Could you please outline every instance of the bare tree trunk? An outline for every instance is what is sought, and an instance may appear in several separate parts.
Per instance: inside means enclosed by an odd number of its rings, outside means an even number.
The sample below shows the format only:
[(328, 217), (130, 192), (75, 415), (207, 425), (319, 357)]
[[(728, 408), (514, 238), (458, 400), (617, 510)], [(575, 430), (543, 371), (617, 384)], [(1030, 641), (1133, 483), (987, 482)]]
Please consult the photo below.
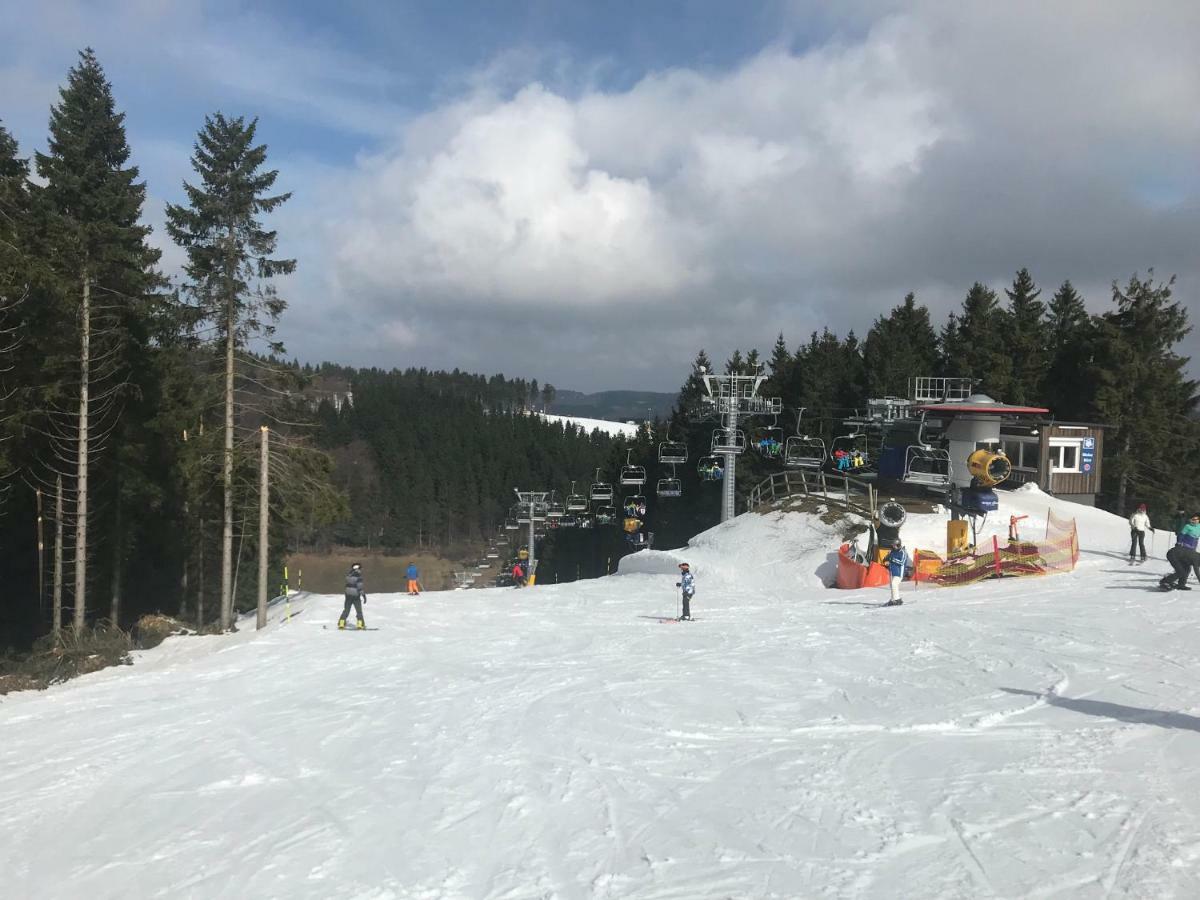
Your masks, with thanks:
[(256, 628), (261, 629), (267, 625), (267, 596), (269, 521), (269, 429), (264, 425), (261, 429), (260, 486), (258, 585), (257, 612)]
[(220, 627), (224, 631), (229, 630), (232, 624), (233, 594), (233, 473), (234, 387), (235, 314), (233, 294), (228, 298), (225, 374), (225, 420), (223, 478), (223, 516)]
[[(192, 549), (188, 544), (184, 557), (180, 582), (180, 598), (178, 608), (178, 618), (182, 621), (186, 619), (188, 612), (189, 569)], [(185, 501), (183, 509), (184, 521), (189, 520), (189, 507)]]
[(75, 539), (74, 593), (74, 628), (77, 634), (85, 627), (87, 558), (89, 415), (90, 362), (90, 280), (86, 268), (83, 273), (82, 284), (80, 359), (80, 371), (81, 375), (78, 432)]
[(116, 506), (114, 518), (114, 524), (111, 580), (110, 584), (111, 598), (111, 608), (110, 617), (112, 624), (119, 627), (121, 607), (121, 584), (123, 555), (122, 551), (123, 535), (122, 529), (123, 525), (121, 503), (119, 493), (120, 487), (118, 479)]
[(52, 609), (52, 630), (57, 639), (62, 627), (63, 548), (64, 525), (63, 520), (63, 486), (62, 477), (60, 474), (56, 480), (55, 519), (55, 542), (53, 562)]
[(204, 625), (205, 587), (205, 551), (204, 536), (205, 524), (204, 519), (200, 519), (199, 527), (198, 554), (197, 616), (197, 628), (202, 629)]
[(36, 532), (38, 573), (37, 577), (38, 587), (39, 624), (44, 621), (45, 603), (44, 581), (45, 577), (44, 556), (44, 524), (42, 492), (39, 488), (35, 490), (36, 496)]
[(1123, 442), (1123, 451), (1121, 460), (1122, 470), (1118, 480), (1117, 508), (1116, 513), (1122, 516), (1126, 515), (1126, 504), (1129, 475), (1129, 459), (1132, 443), (1132, 435), (1127, 433)]

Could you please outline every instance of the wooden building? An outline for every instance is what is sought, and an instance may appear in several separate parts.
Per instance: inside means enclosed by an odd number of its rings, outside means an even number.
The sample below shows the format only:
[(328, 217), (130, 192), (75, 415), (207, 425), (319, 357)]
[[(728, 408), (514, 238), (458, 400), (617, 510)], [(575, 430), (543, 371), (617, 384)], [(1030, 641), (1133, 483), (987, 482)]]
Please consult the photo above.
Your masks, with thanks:
[(1101, 490), (1101, 463), (1103, 448), (1104, 426), (1092, 423), (1047, 422), (1005, 425), (1001, 429), (1001, 447), (1011, 462), (1013, 470), (1008, 483), (1014, 485), (1034, 482), (1043, 490), (1060, 498), (1091, 506), (1095, 505), (1096, 496)]

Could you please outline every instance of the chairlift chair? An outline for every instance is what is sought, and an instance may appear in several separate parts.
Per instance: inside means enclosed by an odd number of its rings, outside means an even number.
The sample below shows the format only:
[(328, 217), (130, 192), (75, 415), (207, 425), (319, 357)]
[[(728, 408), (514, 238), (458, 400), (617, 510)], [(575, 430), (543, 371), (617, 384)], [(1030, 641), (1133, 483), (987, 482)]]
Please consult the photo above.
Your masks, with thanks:
[(588, 508), (588, 498), (584, 495), (575, 492), (575, 481), (571, 482), (571, 493), (567, 496), (565, 504), (566, 512), (573, 513), (586, 512)]
[(670, 477), (658, 479), (656, 486), (656, 493), (658, 497), (665, 498), (673, 498), (682, 496), (682, 484), (679, 478), (675, 475), (674, 465), (672, 465), (672, 473)]
[(617, 512), (616, 508), (610, 504), (596, 508), (595, 515), (595, 522), (599, 525), (610, 525), (616, 520)]
[(631, 461), (632, 449), (627, 452), (627, 461), (620, 471), (619, 481), (622, 486), (640, 486), (646, 483), (646, 472), (644, 467), (639, 465), (633, 465)]
[(552, 521), (561, 519), (566, 513), (565, 505), (561, 502), (553, 499), (547, 504), (546, 511), (546, 518)]
[(579, 521), (577, 516), (568, 512), (568, 513), (559, 520), (559, 526), (565, 528), (573, 528), (578, 527)]
[(487, 559), (491, 560), (499, 558), (499, 553), (494, 550), (490, 550), (485, 554)]
[(728, 453), (739, 454), (745, 451), (746, 445), (746, 437), (743, 429), (728, 429), (720, 428), (713, 431), (711, 449), (713, 453)]
[[(828, 464), (831, 468), (841, 474), (851, 474), (860, 473), (865, 469), (871, 468), (874, 462), (869, 452), (867, 434), (862, 432), (851, 432), (851, 434), (836, 436), (830, 444)], [(839, 452), (845, 455), (839, 458)]]
[(702, 481), (713, 482), (722, 480), (724, 467), (722, 459), (716, 456), (705, 456), (698, 461), (697, 468), (697, 472)]
[(660, 442), (658, 449), (658, 462), (662, 464), (680, 464), (687, 462), (688, 452), (687, 445), (682, 442), (668, 441)]
[(612, 500), (614, 494), (612, 484), (600, 480), (600, 469), (596, 469), (595, 480), (591, 485), (590, 490), (590, 500), (594, 502), (608, 502)]
[(578, 522), (578, 527), (581, 529), (589, 529), (593, 528), (594, 522), (593, 517), (589, 515), (580, 515)]
[(784, 450), (784, 465), (791, 467), (817, 469), (823, 465), (827, 457), (825, 443), (823, 439), (806, 436), (792, 436), (787, 439)]
[[(645, 496), (640, 494), (630, 495), (624, 498), (622, 508), (626, 516), (634, 515), (638, 518), (644, 517), (647, 506)], [(628, 511), (632, 509), (636, 512), (632, 513)]]
[(754, 446), (761, 456), (767, 459), (780, 459), (783, 455), (785, 441), (783, 429), (775, 424), (758, 429)]
[(907, 483), (918, 484), (934, 488), (949, 488), (951, 481), (951, 462), (948, 450), (919, 444), (907, 447), (906, 455), (905, 472), (902, 480)]

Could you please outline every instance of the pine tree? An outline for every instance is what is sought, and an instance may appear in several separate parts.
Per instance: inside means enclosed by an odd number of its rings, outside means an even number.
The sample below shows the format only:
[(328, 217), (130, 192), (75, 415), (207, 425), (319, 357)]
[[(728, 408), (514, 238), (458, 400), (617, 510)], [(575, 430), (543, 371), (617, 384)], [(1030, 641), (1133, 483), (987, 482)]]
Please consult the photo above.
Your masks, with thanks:
[(794, 358), (788, 349), (783, 333), (781, 331), (773, 348), (769, 362), (770, 376), (764, 385), (763, 392), (765, 396), (782, 396), (791, 374), (791, 370), (795, 363)]
[(1049, 362), (1044, 327), (1045, 306), (1038, 298), (1041, 292), (1036, 286), (1028, 270), (1023, 268), (1016, 273), (1011, 289), (1005, 289), (1010, 305), (1003, 319), (1003, 344), (1010, 367), (1010, 381), (1004, 400), (1016, 404), (1031, 404), (1041, 400), (1040, 391)]
[(725, 374), (741, 374), (745, 365), (740, 349), (735, 349), (732, 356), (727, 362), (725, 368)]
[(872, 397), (907, 396), (909, 378), (930, 376), (938, 370), (938, 340), (930, 321), (929, 310), (923, 305), (917, 306), (914, 294), (910, 292), (905, 297), (903, 303), (893, 308), (887, 317), (879, 317), (868, 333), (863, 346), (863, 357), (868, 395)]
[[(124, 128), (124, 113), (117, 113), (111, 87), (91, 48), (81, 51), (79, 63), (71, 69), (57, 105), (51, 108), (49, 154), (37, 153), (37, 170), (46, 183), (43, 194), (52, 218), (53, 256), (64, 300), (77, 327), (63, 330), (75, 339), (78, 398), (70, 432), (76, 471), (74, 490), (75, 509), (74, 628), (83, 629), (87, 598), (89, 493), (94, 434), (111, 425), (127, 371), (128, 351), (145, 299), (161, 282), (154, 268), (160, 254), (145, 243), (150, 229), (140, 224), (146, 186), (138, 181), (138, 168), (128, 164), (130, 155)], [(93, 292), (101, 293), (101, 303), (93, 300)]]
[(951, 352), (945, 360), (951, 375), (971, 378), (980, 382), (979, 389), (999, 399), (1003, 399), (1011, 381), (1011, 367), (1003, 345), (1003, 333), (1004, 321), (996, 293), (977, 281), (971, 288), (964, 300), (961, 314), (957, 319), (955, 332), (947, 338), (947, 333), (943, 332), (943, 350)]
[[(234, 428), (236, 416), (234, 383), (236, 352), (254, 338), (273, 336), (274, 324), (286, 306), (269, 281), (275, 276), (293, 272), (296, 260), (271, 258), (277, 247), (277, 233), (264, 229), (259, 218), (278, 208), (291, 194), (268, 195), (278, 176), (277, 170), (263, 170), (267, 155), (266, 145), (255, 145), (257, 120), (231, 119), (219, 113), (207, 117), (198, 137), (191, 161), (201, 183), (184, 185), (189, 205), (167, 205), (167, 229), (173, 240), (187, 251), (188, 291), (195, 303), (199, 319), (214, 323), (224, 354), (225, 371), (223, 474), (223, 519), (221, 585), (221, 628), (228, 629), (232, 622)], [(272, 343), (275, 353), (283, 348)]]
[(1082, 419), (1091, 416), (1096, 383), (1092, 367), (1092, 357), (1096, 330), (1082, 298), (1068, 279), (1062, 285), (1050, 301), (1046, 326), (1048, 342), (1049, 365), (1039, 395), (1058, 419)]
[(1189, 360), (1176, 354), (1173, 348), (1190, 331), (1186, 309), (1172, 299), (1174, 279), (1155, 284), (1152, 269), (1144, 280), (1135, 274), (1124, 288), (1113, 282), (1113, 302), (1117, 308), (1100, 316), (1097, 359), (1103, 361), (1095, 370), (1098, 383), (1096, 402), (1099, 415), (1110, 427), (1106, 434), (1104, 481), (1114, 490), (1116, 513), (1125, 515), (1132, 500), (1150, 503), (1158, 508), (1174, 508), (1180, 498), (1194, 495), (1194, 472), (1186, 463), (1197, 447), (1197, 382), (1185, 378), (1184, 370)]

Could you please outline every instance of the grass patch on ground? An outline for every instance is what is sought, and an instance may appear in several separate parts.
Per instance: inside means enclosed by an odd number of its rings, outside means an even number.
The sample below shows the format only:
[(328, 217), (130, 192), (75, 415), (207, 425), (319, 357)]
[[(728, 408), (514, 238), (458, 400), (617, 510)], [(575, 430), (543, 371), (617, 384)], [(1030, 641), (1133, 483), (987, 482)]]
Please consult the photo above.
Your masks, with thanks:
[(130, 634), (106, 622), (101, 622), (78, 633), (70, 628), (64, 628), (58, 636), (47, 635), (39, 639), (28, 653), (10, 655), (0, 658), (0, 695), (15, 690), (42, 689), (75, 677), (115, 665), (128, 665), (132, 663), (130, 652), (134, 646)]

